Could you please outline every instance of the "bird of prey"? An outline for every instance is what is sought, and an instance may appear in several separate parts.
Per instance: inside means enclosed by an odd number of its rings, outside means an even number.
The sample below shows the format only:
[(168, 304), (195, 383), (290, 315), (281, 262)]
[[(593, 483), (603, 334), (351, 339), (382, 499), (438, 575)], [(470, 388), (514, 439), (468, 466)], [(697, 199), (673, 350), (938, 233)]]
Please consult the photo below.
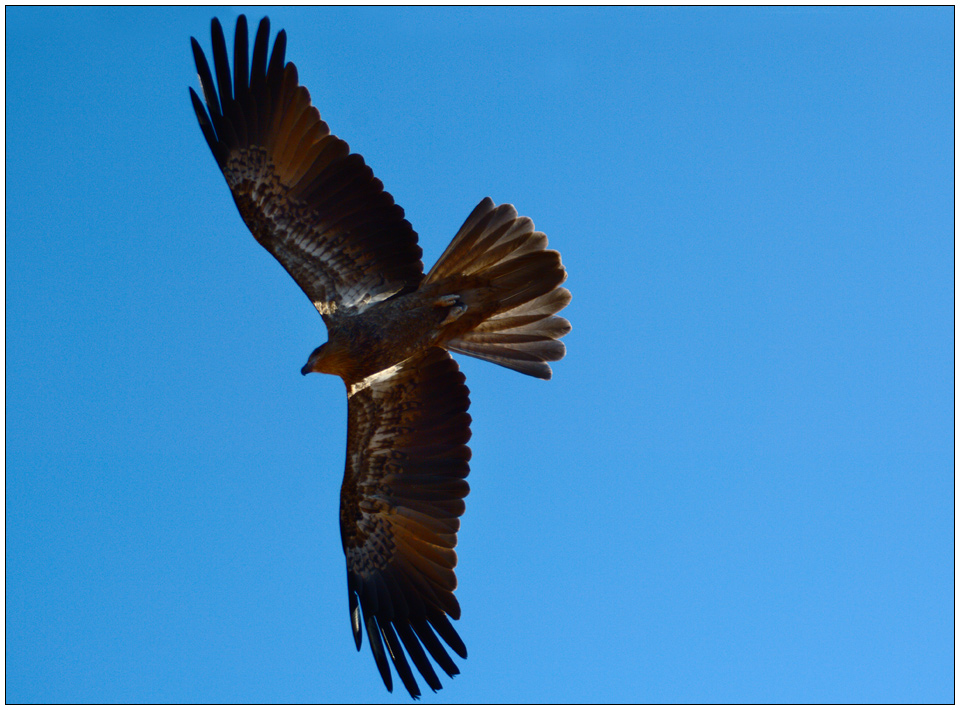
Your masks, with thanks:
[(431, 270), (424, 276), (416, 232), (359, 154), (331, 133), (299, 81), (295, 64), (285, 62), (286, 34), (280, 30), (269, 53), (269, 20), (261, 20), (249, 55), (247, 19), (237, 19), (232, 70), (221, 24), (212, 20), (212, 72), (196, 38), (191, 40), (203, 98), (189, 89), (201, 130), (225, 178), (241, 216), (257, 241), (281, 263), (321, 314), (329, 340), (313, 351), (301, 373), (322, 372), (342, 377), (348, 396), (346, 468), (341, 490), (340, 531), (346, 560), (350, 623), (358, 651), (364, 626), (376, 664), (387, 689), (392, 692), (391, 662), (411, 697), (421, 694), (407, 657), (433, 691), (442, 687), (429, 658), (451, 677), (460, 672), (441, 641), (463, 659), (467, 648), (449, 621), (460, 617), (455, 575), (457, 534), (468, 488), (470, 423), (468, 390), (450, 351), (476, 357), (544, 380), (552, 377), (548, 362), (562, 359), (566, 349), (559, 339), (570, 331), (569, 321), (555, 314), (571, 302), (559, 253), (546, 248), (548, 239), (510, 205), (485, 199), (475, 208)]

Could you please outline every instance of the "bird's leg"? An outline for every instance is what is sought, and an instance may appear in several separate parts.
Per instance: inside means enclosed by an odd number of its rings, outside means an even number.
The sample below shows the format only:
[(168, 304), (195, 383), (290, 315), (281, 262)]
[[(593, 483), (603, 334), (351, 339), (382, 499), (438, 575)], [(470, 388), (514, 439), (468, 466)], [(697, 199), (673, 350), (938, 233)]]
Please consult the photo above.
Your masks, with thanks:
[(438, 298), (434, 303), (434, 307), (452, 308), (440, 324), (442, 326), (451, 323), (459, 318), (466, 312), (468, 307), (460, 300), (460, 296), (456, 294), (450, 294)]

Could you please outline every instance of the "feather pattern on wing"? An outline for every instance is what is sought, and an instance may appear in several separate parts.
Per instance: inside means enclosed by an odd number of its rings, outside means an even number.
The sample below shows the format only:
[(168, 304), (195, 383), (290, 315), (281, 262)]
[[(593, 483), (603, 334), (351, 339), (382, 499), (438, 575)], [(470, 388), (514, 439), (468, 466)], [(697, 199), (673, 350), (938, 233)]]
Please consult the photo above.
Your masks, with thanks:
[(357, 648), (361, 648), (363, 626), (385, 685), (393, 689), (388, 657), (408, 691), (416, 698), (420, 692), (404, 651), (433, 690), (441, 687), (427, 654), (451, 677), (459, 672), (437, 635), (460, 657), (466, 658), (465, 646), (448, 619), (460, 617), (460, 608), (454, 595), (457, 533), (468, 487), (470, 422), (469, 392), (455, 362), (445, 350), (435, 346), (372, 378), (348, 398), (347, 464), (341, 492), (341, 534), (346, 557), (351, 623)]
[(196, 39), (191, 40), (204, 100), (190, 89), (193, 105), (204, 135), (224, 175), (243, 219), (260, 244), (276, 257), (326, 319), (342, 308), (358, 311), (396, 294), (416, 290), (422, 279), (421, 251), (413, 228), (359, 154), (350, 154), (348, 145), (332, 134), (300, 83), (294, 63), (284, 63), (286, 34), (279, 31), (268, 63), (269, 22), (265, 17), (259, 25), (250, 62), (246, 17), (238, 17), (234, 48), (234, 70), (231, 74), (225, 39), (219, 21), (212, 20), (213, 62), (216, 80)]

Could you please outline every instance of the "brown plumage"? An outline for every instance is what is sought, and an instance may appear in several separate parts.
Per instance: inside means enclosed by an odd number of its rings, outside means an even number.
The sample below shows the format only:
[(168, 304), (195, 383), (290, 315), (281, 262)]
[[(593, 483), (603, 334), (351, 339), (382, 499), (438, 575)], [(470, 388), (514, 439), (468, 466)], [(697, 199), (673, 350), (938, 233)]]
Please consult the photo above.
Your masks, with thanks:
[(457, 532), (468, 488), (470, 423), (468, 389), (448, 350), (480, 358), (545, 380), (552, 376), (548, 362), (560, 360), (566, 352), (559, 339), (571, 329), (567, 319), (554, 315), (570, 302), (570, 293), (559, 285), (567, 278), (558, 253), (546, 249), (548, 239), (510, 205), (497, 206), (487, 197), (475, 208), (431, 271), (424, 276), (416, 232), (358, 154), (350, 154), (347, 144), (331, 134), (298, 79), (295, 65), (284, 62), (286, 34), (279, 31), (268, 61), (269, 21), (261, 20), (250, 59), (246, 18), (237, 19), (232, 73), (222, 28), (215, 18), (212, 23), (214, 77), (196, 39), (191, 40), (204, 100), (189, 90), (200, 127), (228, 183), (240, 214), (259, 243), (278, 259), (317, 308), (328, 329), (328, 342), (314, 351), (302, 371), (335, 374), (344, 380), (348, 396), (347, 462), (341, 493), (340, 524), (347, 569), (350, 621), (358, 650), (364, 626), (385, 687), (392, 691), (390, 661), (413, 698), (420, 693), (407, 656), (433, 691), (442, 687), (429, 659), (451, 676), (459, 672), (443, 644), (465, 659), (467, 650), (449, 620), (460, 618), (455, 576)]

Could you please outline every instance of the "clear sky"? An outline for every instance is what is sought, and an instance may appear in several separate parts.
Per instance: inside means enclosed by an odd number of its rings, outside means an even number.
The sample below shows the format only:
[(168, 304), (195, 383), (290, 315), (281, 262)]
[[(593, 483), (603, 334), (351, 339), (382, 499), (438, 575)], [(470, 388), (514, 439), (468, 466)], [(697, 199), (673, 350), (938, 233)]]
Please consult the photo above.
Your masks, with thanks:
[[(372, 166), (419, 233), (428, 268), (482, 197), (512, 203), (550, 237), (569, 271), (568, 354), (548, 383), (459, 356), (473, 399), (472, 483), (458, 548), (462, 636), (470, 652), (460, 676), (423, 702), (952, 702), (954, 698), (954, 9), (247, 9), (252, 24), (268, 12), (324, 119)], [(346, 399), (340, 380), (298, 371), (325, 337), (322, 321), (291, 279), (247, 232), (197, 125), (186, 88), (198, 85), (188, 42), (192, 34), (210, 51), (209, 21), (216, 13), (232, 38), (236, 9), (6, 9), (6, 700), (10, 702), (389, 702), (410, 700), (401, 690), (386, 694), (366, 645), (358, 655), (350, 631), (336, 509), (344, 463)]]

